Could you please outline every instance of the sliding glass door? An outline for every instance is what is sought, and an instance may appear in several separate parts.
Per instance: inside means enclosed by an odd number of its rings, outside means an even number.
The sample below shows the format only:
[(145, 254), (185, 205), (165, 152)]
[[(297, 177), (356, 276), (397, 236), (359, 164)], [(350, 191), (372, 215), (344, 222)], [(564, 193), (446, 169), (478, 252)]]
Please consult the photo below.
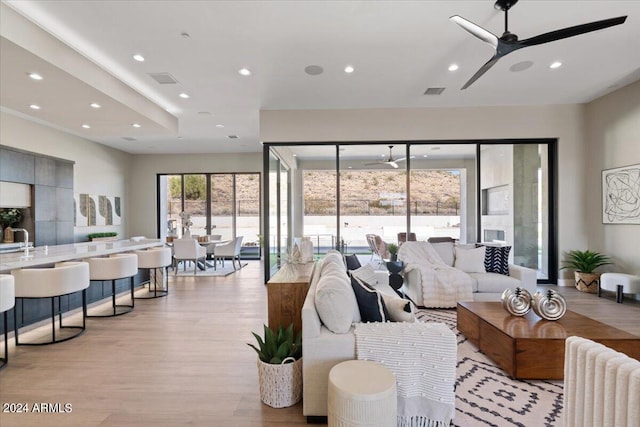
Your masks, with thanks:
[(160, 237), (175, 237), (219, 235), (222, 240), (229, 240), (243, 235), (241, 258), (261, 258), (260, 233), (260, 173), (206, 173), (197, 174), (158, 175), (158, 184), (159, 226), (158, 233)]

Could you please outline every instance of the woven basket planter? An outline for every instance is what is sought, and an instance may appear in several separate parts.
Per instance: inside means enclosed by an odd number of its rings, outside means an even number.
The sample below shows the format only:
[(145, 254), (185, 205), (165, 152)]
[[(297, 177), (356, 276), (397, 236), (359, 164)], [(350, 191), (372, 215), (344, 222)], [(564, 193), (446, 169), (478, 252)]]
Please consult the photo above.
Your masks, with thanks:
[(599, 285), (600, 273), (584, 273), (576, 271), (574, 272), (575, 282), (576, 288), (580, 291), (588, 293), (597, 293)]
[(267, 364), (258, 359), (258, 370), (260, 390), (260, 394), (262, 402), (274, 408), (282, 408), (291, 406), (297, 403), (302, 398), (302, 358), (292, 363), (274, 364)]

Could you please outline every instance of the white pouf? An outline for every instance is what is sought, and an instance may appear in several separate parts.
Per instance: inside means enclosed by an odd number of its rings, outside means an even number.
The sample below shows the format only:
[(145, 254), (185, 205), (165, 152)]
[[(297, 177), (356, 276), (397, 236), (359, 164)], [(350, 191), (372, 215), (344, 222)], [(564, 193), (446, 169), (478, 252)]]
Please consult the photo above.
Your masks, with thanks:
[(329, 373), (328, 396), (328, 426), (333, 427), (393, 427), (397, 426), (397, 403), (396, 380), (394, 375), (389, 369), (375, 362), (360, 360), (350, 360), (335, 365)]
[(640, 276), (620, 273), (602, 273), (600, 280), (600, 285), (598, 293), (600, 297), (600, 290), (616, 292), (616, 299), (618, 303), (622, 303), (623, 293), (636, 294), (640, 293)]

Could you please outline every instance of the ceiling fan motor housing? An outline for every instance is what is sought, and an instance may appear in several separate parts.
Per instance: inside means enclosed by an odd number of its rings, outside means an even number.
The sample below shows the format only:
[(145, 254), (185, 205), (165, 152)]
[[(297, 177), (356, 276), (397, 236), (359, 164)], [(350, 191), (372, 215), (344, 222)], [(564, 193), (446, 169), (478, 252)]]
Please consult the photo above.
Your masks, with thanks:
[(519, 1), (517, 0), (497, 0), (494, 6), (497, 10), (507, 11), (508, 10)]

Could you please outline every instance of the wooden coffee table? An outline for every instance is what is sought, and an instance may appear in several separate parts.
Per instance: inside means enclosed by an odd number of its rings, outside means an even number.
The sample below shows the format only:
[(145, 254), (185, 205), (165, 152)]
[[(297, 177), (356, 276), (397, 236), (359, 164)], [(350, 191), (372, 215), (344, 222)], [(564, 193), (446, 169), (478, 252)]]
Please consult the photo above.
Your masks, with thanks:
[(576, 335), (595, 341), (640, 360), (640, 337), (615, 328), (568, 310), (559, 321), (548, 321), (540, 318), (531, 310), (526, 316), (518, 317), (509, 315), (499, 302), (460, 302), (457, 307), (457, 328), (463, 335), (512, 377), (520, 379), (542, 379), (561, 380), (564, 375), (564, 361), (565, 339), (569, 336)]

